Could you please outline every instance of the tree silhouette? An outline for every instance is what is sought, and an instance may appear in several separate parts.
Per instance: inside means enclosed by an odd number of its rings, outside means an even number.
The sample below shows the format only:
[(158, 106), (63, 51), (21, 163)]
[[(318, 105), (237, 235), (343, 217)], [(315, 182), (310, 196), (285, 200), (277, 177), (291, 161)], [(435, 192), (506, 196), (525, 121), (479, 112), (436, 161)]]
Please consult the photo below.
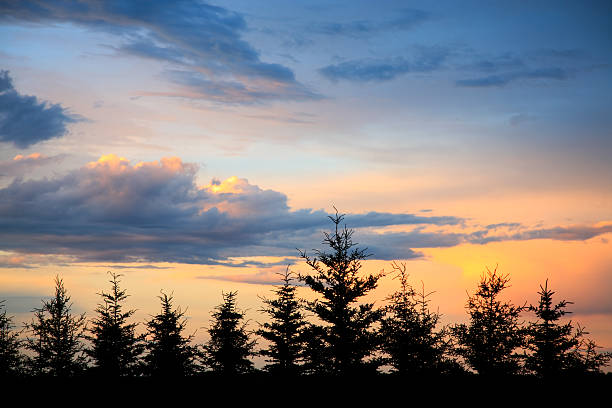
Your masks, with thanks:
[(93, 346), (87, 350), (88, 355), (94, 360), (95, 370), (100, 375), (113, 377), (133, 375), (137, 373), (139, 365), (139, 357), (144, 351), (143, 337), (135, 334), (136, 323), (128, 323), (127, 320), (136, 312), (132, 310), (124, 311), (122, 305), (128, 296), (125, 291), (119, 287), (119, 275), (109, 272), (111, 276), (111, 293), (99, 292), (104, 304), (98, 304), (96, 311), (98, 317), (92, 320), (91, 334), (88, 338)]
[(13, 324), (12, 317), (6, 315), (5, 300), (1, 300), (0, 303), (0, 377), (4, 377), (21, 375), (23, 372), (23, 368), (24, 358), (20, 352), (20, 348), (23, 342), (19, 339), (19, 332), (15, 331), (15, 327)]
[(292, 274), (287, 266), (284, 274), (281, 274), (283, 283), (274, 290), (276, 297), (272, 299), (262, 298), (265, 306), (261, 311), (267, 314), (271, 320), (262, 324), (260, 329), (255, 333), (269, 341), (270, 345), (259, 353), (267, 358), (266, 370), (274, 374), (287, 376), (298, 375), (301, 371), (301, 365), (304, 344), (303, 331), (307, 323), (302, 312), (302, 305), (296, 297), (296, 288), (292, 283)]
[(86, 366), (86, 360), (82, 341), (85, 337), (86, 322), (85, 313), (78, 315), (71, 314), (72, 304), (63, 283), (62, 279), (56, 276), (55, 281), (55, 295), (50, 301), (42, 300), (43, 306), (34, 310), (35, 318), (25, 327), (35, 336), (27, 339), (27, 348), (35, 354), (30, 362), (35, 375), (70, 376), (82, 373)]
[(388, 356), (386, 361), (399, 375), (431, 375), (447, 373), (458, 369), (457, 364), (447, 358), (447, 354), (450, 350), (451, 346), (445, 329), (435, 333), (435, 329), (439, 322), (440, 314), (429, 310), (429, 302), (428, 297), (434, 292), (426, 293), (423, 286), (422, 291), (417, 293), (408, 282), (408, 275), (406, 271), (406, 265), (393, 262), (392, 267), (400, 284), (400, 290), (392, 294), (388, 299), (390, 303), (386, 309), (386, 317), (382, 320), (380, 329), (382, 349)]
[(145, 362), (145, 372), (152, 376), (163, 377), (180, 377), (194, 374), (196, 369), (195, 362), (195, 348), (189, 344), (194, 336), (183, 336), (186, 324), (184, 317), (185, 313), (180, 307), (173, 309), (173, 297), (162, 292), (158, 297), (161, 302), (161, 312), (146, 323), (149, 340), (146, 345), (148, 353), (144, 358)]
[(526, 368), (540, 377), (547, 378), (570, 374), (575, 375), (591, 372), (599, 372), (601, 368), (606, 365), (610, 358), (610, 353), (597, 353), (595, 343), (583, 337), (586, 333), (582, 327), (574, 327), (571, 321), (561, 325), (557, 321), (570, 312), (565, 310), (568, 304), (573, 303), (563, 300), (553, 306), (552, 296), (555, 292), (548, 288), (548, 280), (546, 280), (545, 285), (540, 287), (540, 299), (537, 306), (530, 305), (529, 310), (535, 314), (538, 320), (529, 324), (527, 331), (528, 335), (528, 341), (527, 348), (532, 352), (526, 356)]
[(323, 298), (309, 303), (308, 308), (323, 322), (327, 324), (323, 329), (325, 343), (328, 347), (330, 369), (332, 373), (341, 375), (374, 372), (379, 364), (378, 360), (372, 359), (377, 347), (377, 336), (372, 327), (382, 318), (382, 310), (375, 309), (373, 303), (357, 304), (358, 300), (376, 287), (383, 273), (360, 277), (359, 272), (362, 261), (369, 257), (365, 249), (354, 248), (357, 244), (352, 241), (353, 230), (339, 227), (345, 217), (336, 211), (335, 216), (329, 216), (335, 227), (331, 233), (324, 232), (324, 244), (331, 248), (331, 252), (315, 250), (315, 257), (309, 257), (304, 251), (300, 251), (301, 256), (314, 271), (313, 275), (300, 275), (300, 279)]
[(458, 343), (457, 351), (473, 369), (482, 375), (492, 376), (509, 375), (518, 373), (520, 369), (520, 356), (514, 351), (525, 344), (524, 331), (519, 323), (520, 314), (525, 308), (508, 302), (499, 301), (499, 294), (508, 287), (509, 277), (498, 273), (497, 268), (491, 272), (489, 268), (481, 277), (477, 292), (468, 298), (467, 308), (470, 315), (470, 321), (468, 325), (464, 324), (455, 325), (453, 331)]
[(209, 341), (204, 347), (204, 363), (215, 372), (224, 375), (236, 375), (248, 373), (253, 370), (253, 362), (248, 358), (254, 355), (255, 341), (250, 339), (250, 335), (246, 330), (246, 322), (243, 322), (245, 313), (237, 309), (236, 302), (237, 292), (222, 293), (223, 303), (217, 306), (213, 315), (212, 325), (208, 330), (210, 337)]

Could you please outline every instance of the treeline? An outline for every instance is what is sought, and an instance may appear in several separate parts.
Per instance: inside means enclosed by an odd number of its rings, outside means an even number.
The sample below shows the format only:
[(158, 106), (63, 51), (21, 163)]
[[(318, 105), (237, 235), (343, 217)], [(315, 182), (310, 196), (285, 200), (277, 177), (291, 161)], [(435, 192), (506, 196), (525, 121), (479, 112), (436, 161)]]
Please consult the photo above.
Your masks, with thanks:
[[(183, 309), (174, 306), (172, 297), (161, 292), (161, 311), (144, 323), (145, 333), (137, 334), (137, 324), (131, 321), (134, 310), (125, 310), (126, 291), (120, 286), (120, 275), (111, 273), (110, 291), (99, 293), (101, 300), (89, 322), (84, 314), (72, 314), (70, 299), (62, 280), (56, 277), (54, 296), (35, 309), (33, 320), (18, 331), (0, 301), (0, 376), (32, 376), (179, 377), (216, 374), (230, 376), (260, 373), (278, 376), (356, 376), (385, 374), (416, 377), (481, 375), (490, 377), (523, 375), (544, 378), (601, 374), (612, 354), (599, 352), (582, 326), (559, 322), (571, 301), (552, 302), (554, 293), (545, 282), (539, 292), (538, 305), (518, 305), (500, 300), (500, 294), (508, 287), (509, 277), (494, 270), (483, 274), (476, 290), (467, 300), (468, 323), (440, 326), (440, 314), (429, 306), (429, 294), (422, 288), (418, 291), (410, 285), (405, 264), (393, 263), (393, 273), (398, 280), (398, 290), (387, 298), (385, 308), (362, 302), (362, 298), (375, 288), (383, 273), (365, 275), (359, 272), (368, 254), (353, 243), (351, 230), (341, 226), (343, 215), (330, 217), (334, 224), (333, 230), (323, 235), (328, 251), (299, 252), (312, 272), (297, 276), (287, 268), (281, 284), (274, 289), (272, 298), (262, 298), (262, 310), (269, 318), (254, 333), (247, 330), (244, 312), (236, 306), (236, 292), (223, 293), (223, 302), (215, 308), (208, 332), (210, 339), (206, 344), (194, 344), (193, 337), (185, 333), (186, 322)], [(317, 295), (314, 301), (301, 300), (295, 291), (299, 282)], [(257, 371), (252, 360), (261, 355), (267, 364)], [(522, 313), (529, 313), (533, 320), (526, 323), (521, 321)], [(263, 339), (263, 346), (257, 349), (257, 338)]]

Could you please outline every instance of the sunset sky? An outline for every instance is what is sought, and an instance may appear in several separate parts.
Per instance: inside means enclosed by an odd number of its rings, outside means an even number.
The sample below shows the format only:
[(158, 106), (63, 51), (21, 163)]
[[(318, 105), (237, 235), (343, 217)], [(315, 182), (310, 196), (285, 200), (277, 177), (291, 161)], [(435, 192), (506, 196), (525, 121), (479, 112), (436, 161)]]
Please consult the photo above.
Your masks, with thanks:
[[(52, 293), (55, 274), (63, 278), (77, 310), (92, 314), (101, 290), (108, 290), (108, 271), (118, 272), (141, 322), (159, 310), (159, 290), (174, 294), (175, 304), (188, 309), (190, 328), (202, 342), (212, 308), (222, 301), (222, 291), (238, 290), (238, 303), (254, 325), (263, 319), (260, 296), (267, 296), (288, 263), (295, 272), (309, 272), (295, 249), (321, 249), (322, 233), (332, 226), (327, 217), (336, 207), (355, 231), (354, 240), (372, 253), (363, 272), (391, 271), (391, 260), (405, 261), (413, 284), (437, 292), (430, 298), (447, 323), (466, 320), (465, 301), (488, 266), (511, 276), (507, 297), (518, 304), (536, 303), (539, 287), (547, 278), (557, 300), (571, 300), (572, 320), (581, 323), (605, 350), (612, 350), (612, 3), (604, 1), (217, 1), (58, 1), (4, 0), (0, 4), (0, 296), (18, 322), (28, 321), (41, 298)], [(379, 305), (398, 285), (389, 275), (371, 296)]]

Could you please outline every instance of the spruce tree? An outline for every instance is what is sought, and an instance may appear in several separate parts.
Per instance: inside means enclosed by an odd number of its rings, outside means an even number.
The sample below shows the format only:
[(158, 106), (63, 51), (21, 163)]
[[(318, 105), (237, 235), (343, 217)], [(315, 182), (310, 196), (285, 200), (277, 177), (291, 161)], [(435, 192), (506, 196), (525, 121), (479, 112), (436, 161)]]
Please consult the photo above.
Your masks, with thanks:
[(86, 322), (85, 313), (76, 316), (71, 313), (72, 304), (62, 281), (57, 275), (55, 282), (55, 295), (51, 300), (42, 300), (43, 306), (34, 310), (35, 317), (26, 327), (33, 336), (27, 339), (27, 348), (32, 351), (34, 355), (30, 361), (32, 370), (35, 375), (45, 375), (65, 377), (81, 374), (86, 367), (86, 359), (82, 340), (85, 339)]
[(19, 339), (19, 332), (15, 331), (15, 327), (11, 316), (7, 316), (4, 301), (3, 299), (0, 303), (0, 377), (6, 377), (17, 376), (23, 374), (23, 368), (24, 358), (19, 350), (23, 342)]
[(93, 359), (95, 372), (100, 375), (113, 377), (122, 376), (129, 376), (137, 374), (140, 362), (139, 358), (144, 350), (143, 338), (135, 334), (136, 323), (128, 323), (128, 319), (134, 314), (135, 310), (124, 311), (123, 304), (128, 296), (125, 291), (119, 287), (119, 275), (109, 272), (111, 276), (111, 293), (102, 292), (98, 294), (102, 297), (103, 304), (99, 304), (96, 309), (97, 317), (92, 320), (91, 334), (88, 338), (93, 346), (87, 350), (88, 355)]
[(325, 344), (329, 348), (326, 352), (329, 356), (330, 372), (337, 375), (354, 375), (360, 373), (375, 373), (380, 361), (374, 358), (378, 343), (374, 327), (379, 321), (383, 314), (382, 310), (375, 309), (373, 303), (358, 303), (361, 298), (377, 287), (377, 283), (383, 273), (360, 276), (361, 263), (369, 256), (366, 249), (355, 248), (357, 244), (352, 241), (353, 230), (341, 226), (344, 216), (337, 213), (329, 217), (335, 228), (331, 233), (324, 232), (324, 244), (330, 247), (330, 252), (315, 250), (315, 257), (310, 257), (304, 251), (300, 251), (301, 256), (313, 270), (314, 274), (300, 275), (301, 280), (321, 297), (307, 306), (320, 320), (326, 324), (323, 328)]
[(193, 336), (183, 336), (186, 324), (185, 313), (180, 307), (173, 309), (173, 297), (163, 293), (158, 297), (161, 302), (161, 312), (146, 323), (148, 340), (146, 346), (148, 353), (144, 356), (145, 366), (145, 373), (155, 377), (179, 377), (193, 375), (196, 370), (195, 360), (196, 354), (195, 348), (190, 344)]
[(204, 364), (211, 368), (213, 372), (223, 375), (236, 375), (245, 374), (253, 371), (253, 363), (250, 359), (254, 354), (255, 341), (251, 339), (246, 329), (246, 322), (244, 322), (244, 312), (238, 309), (236, 305), (237, 292), (222, 293), (223, 303), (217, 306), (213, 315), (212, 325), (208, 330), (210, 337), (208, 342), (204, 347)]
[(610, 353), (598, 353), (594, 342), (583, 337), (586, 333), (580, 325), (575, 328), (571, 321), (560, 325), (558, 321), (565, 315), (571, 312), (565, 310), (570, 302), (563, 300), (553, 306), (552, 296), (555, 292), (548, 288), (548, 280), (546, 280), (545, 285), (540, 287), (540, 299), (537, 306), (530, 305), (529, 310), (535, 314), (538, 320), (529, 324), (528, 329), (528, 348), (530, 352), (526, 358), (526, 368), (531, 372), (542, 378), (549, 378), (564, 375), (578, 375), (593, 372), (599, 372), (601, 368), (606, 365), (610, 358)]
[(265, 306), (261, 311), (269, 315), (270, 321), (262, 324), (260, 329), (256, 333), (268, 341), (270, 345), (259, 353), (266, 358), (267, 364), (264, 369), (276, 375), (291, 376), (300, 374), (303, 355), (304, 342), (303, 333), (306, 322), (303, 314), (300, 300), (296, 298), (296, 287), (292, 282), (292, 274), (288, 267), (282, 275), (283, 284), (274, 290), (275, 298), (271, 299), (262, 298)]
[(517, 374), (521, 368), (520, 363), (521, 358), (516, 350), (525, 344), (525, 333), (519, 321), (520, 315), (524, 307), (514, 305), (510, 302), (502, 302), (499, 298), (502, 291), (508, 287), (509, 279), (508, 275), (499, 274), (496, 269), (491, 272), (487, 267), (487, 272), (482, 275), (477, 292), (473, 295), (469, 296), (466, 308), (470, 316), (470, 323), (456, 325), (453, 329), (458, 345), (457, 353), (464, 358), (468, 365), (482, 375), (491, 376), (496, 376)]
[(405, 264), (394, 263), (392, 265), (397, 279), (400, 281), (400, 289), (394, 293), (388, 298), (389, 304), (386, 310), (386, 316), (381, 322), (380, 330), (382, 349), (387, 355), (386, 363), (390, 365), (398, 375), (433, 375), (447, 373), (457, 366), (446, 356), (450, 351), (450, 343), (447, 339), (447, 333), (445, 329), (436, 332), (435, 329), (439, 322), (440, 313), (430, 311), (428, 297), (434, 292), (426, 293), (423, 286), (422, 291), (417, 293), (409, 283)]

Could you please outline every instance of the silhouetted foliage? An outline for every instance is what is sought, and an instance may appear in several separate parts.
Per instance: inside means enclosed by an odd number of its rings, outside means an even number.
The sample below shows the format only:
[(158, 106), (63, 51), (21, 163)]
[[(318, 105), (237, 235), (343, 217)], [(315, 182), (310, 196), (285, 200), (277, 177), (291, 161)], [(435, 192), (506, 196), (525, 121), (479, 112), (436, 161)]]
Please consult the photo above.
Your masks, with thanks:
[(20, 348), (22, 342), (19, 338), (19, 332), (15, 331), (15, 327), (11, 316), (7, 316), (3, 299), (0, 303), (0, 377), (16, 376), (23, 374), (23, 368), (24, 358), (20, 352)]
[(576, 330), (579, 340), (579, 344), (573, 349), (574, 357), (571, 361), (572, 363), (568, 372), (575, 376), (586, 374), (598, 374), (602, 373), (602, 368), (608, 365), (612, 357), (612, 353), (608, 352), (601, 353), (596, 349), (601, 348), (591, 339), (583, 337), (588, 334), (583, 326), (577, 326)]
[(448, 358), (447, 354), (451, 351), (451, 346), (446, 328), (436, 333), (435, 329), (439, 322), (440, 314), (429, 310), (429, 302), (428, 297), (434, 292), (426, 293), (423, 286), (422, 291), (417, 293), (409, 283), (405, 264), (400, 264), (393, 262), (392, 267), (400, 284), (400, 290), (392, 294), (388, 299), (390, 303), (386, 309), (386, 316), (381, 322), (380, 330), (382, 349), (388, 356), (385, 360), (399, 375), (433, 375), (459, 371), (459, 365)]
[(86, 360), (82, 341), (85, 337), (86, 323), (85, 313), (78, 315), (71, 314), (72, 304), (63, 283), (62, 279), (55, 277), (55, 295), (50, 301), (42, 300), (43, 306), (34, 310), (35, 316), (34, 320), (25, 327), (35, 336), (27, 339), (27, 348), (35, 354), (30, 361), (32, 371), (35, 375), (72, 376), (79, 374), (86, 368)]
[(374, 373), (381, 361), (372, 358), (377, 350), (377, 335), (373, 327), (382, 318), (383, 310), (375, 309), (373, 303), (357, 304), (358, 300), (377, 287), (377, 283), (383, 274), (359, 276), (362, 261), (369, 257), (365, 249), (354, 248), (357, 244), (352, 241), (353, 230), (339, 227), (345, 217), (336, 212), (335, 216), (329, 216), (335, 227), (331, 233), (324, 232), (325, 237), (323, 243), (331, 248), (331, 252), (315, 250), (316, 256), (311, 258), (304, 251), (300, 251), (301, 256), (314, 271), (314, 275), (300, 275), (300, 279), (314, 291), (320, 294), (323, 298), (309, 303), (308, 308), (323, 322), (328, 323), (323, 329), (325, 345), (330, 349), (326, 351), (328, 355), (329, 371), (334, 374), (348, 374), (353, 375), (366, 372)]
[(327, 330), (322, 326), (313, 324), (308, 324), (304, 329), (302, 333), (304, 349), (302, 353), (303, 359), (303, 363), (301, 367), (302, 373), (308, 375), (333, 375), (333, 367), (331, 363), (332, 359), (331, 349), (326, 341)]
[(470, 324), (460, 324), (452, 328), (458, 343), (457, 353), (464, 358), (468, 365), (482, 375), (493, 376), (517, 374), (520, 369), (520, 355), (516, 353), (517, 349), (523, 346), (525, 342), (525, 334), (519, 322), (520, 313), (525, 309), (508, 302), (499, 301), (499, 294), (508, 287), (509, 277), (498, 273), (496, 268), (492, 273), (487, 267), (487, 272), (483, 274), (476, 293), (468, 298), (467, 309), (470, 316)]
[(274, 290), (276, 297), (272, 299), (262, 298), (265, 305), (262, 311), (270, 317), (270, 322), (264, 322), (256, 333), (270, 342), (268, 348), (260, 351), (261, 355), (265, 356), (268, 363), (264, 369), (274, 374), (289, 376), (301, 374), (301, 363), (303, 359), (303, 353), (304, 343), (303, 332), (307, 323), (302, 312), (302, 304), (296, 296), (296, 288), (292, 283), (292, 274), (288, 267), (282, 276), (283, 284)]
[(195, 360), (196, 350), (190, 343), (193, 336), (183, 336), (186, 324), (184, 317), (185, 312), (178, 306), (175, 310), (172, 305), (173, 297), (163, 293), (158, 297), (161, 302), (161, 312), (146, 323), (148, 338), (146, 346), (148, 353), (144, 356), (145, 366), (145, 372), (152, 376), (163, 377), (175, 377), (188, 376), (194, 374), (196, 370)]
[(132, 310), (124, 311), (122, 303), (127, 299), (128, 295), (119, 286), (119, 279), (120, 275), (110, 272), (111, 293), (100, 292), (103, 302), (96, 307), (97, 318), (92, 320), (91, 335), (87, 338), (91, 341), (92, 347), (86, 351), (93, 360), (97, 374), (113, 377), (135, 375), (138, 371), (140, 361), (139, 357), (144, 351), (143, 336), (135, 336), (136, 323), (128, 323), (127, 320), (136, 312)]
[(209, 341), (204, 347), (204, 363), (215, 372), (224, 375), (235, 375), (248, 373), (253, 371), (253, 363), (249, 358), (254, 355), (255, 340), (251, 340), (244, 321), (244, 313), (236, 308), (236, 292), (223, 293), (223, 303), (217, 306), (213, 315), (212, 325), (208, 330), (210, 337)]
[(582, 327), (574, 327), (571, 321), (561, 325), (557, 321), (570, 312), (565, 310), (568, 304), (573, 303), (563, 300), (553, 306), (552, 296), (555, 292), (548, 288), (548, 280), (538, 293), (540, 297), (538, 305), (529, 307), (530, 311), (534, 312), (538, 320), (528, 325), (528, 350), (532, 352), (526, 357), (526, 368), (540, 377), (548, 378), (567, 374), (576, 375), (592, 372), (598, 372), (606, 365), (610, 358), (610, 353), (598, 353), (596, 344), (590, 340), (583, 337), (586, 333)]

